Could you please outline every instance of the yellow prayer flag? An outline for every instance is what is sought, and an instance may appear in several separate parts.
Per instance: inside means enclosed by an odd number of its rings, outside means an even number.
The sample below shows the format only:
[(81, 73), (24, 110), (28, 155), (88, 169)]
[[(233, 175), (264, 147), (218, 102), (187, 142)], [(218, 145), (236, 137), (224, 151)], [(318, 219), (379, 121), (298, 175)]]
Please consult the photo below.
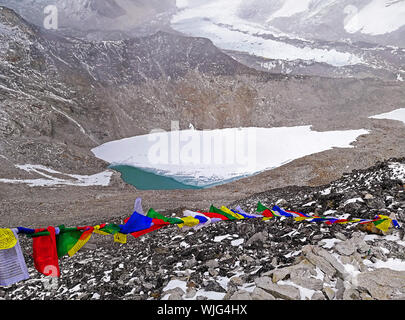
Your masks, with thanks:
[(178, 225), (179, 228), (183, 228), (184, 226), (193, 227), (201, 223), (200, 222), (198, 219), (188, 216), (186, 217), (180, 218), (184, 223)]
[(91, 232), (88, 236), (83, 239), (79, 239), (77, 243), (68, 251), (68, 255), (71, 257), (75, 255), (90, 239), (92, 235), (92, 233)]
[(17, 243), (17, 239), (11, 229), (0, 229), (0, 250), (10, 249), (14, 247)]
[(380, 215), (379, 217), (383, 220), (381, 223), (375, 225), (376, 228), (379, 229), (384, 232), (388, 232), (389, 228), (391, 227), (392, 219), (391, 219), (387, 216)]
[(100, 230), (100, 225), (98, 225), (94, 227), (94, 233), (102, 235), (106, 235), (107, 236), (111, 235), (111, 234)]
[(305, 217), (295, 217), (294, 220), (298, 222), (300, 222), (308, 219), (312, 219), (312, 217), (309, 218)]
[(220, 209), (226, 213), (230, 214), (231, 215), (239, 220), (245, 219), (244, 218), (243, 216), (232, 211), (226, 207), (224, 206), (223, 205)]
[(122, 244), (126, 244), (127, 242), (127, 235), (125, 234), (119, 233), (119, 232), (115, 234), (114, 235), (114, 242), (120, 243)]

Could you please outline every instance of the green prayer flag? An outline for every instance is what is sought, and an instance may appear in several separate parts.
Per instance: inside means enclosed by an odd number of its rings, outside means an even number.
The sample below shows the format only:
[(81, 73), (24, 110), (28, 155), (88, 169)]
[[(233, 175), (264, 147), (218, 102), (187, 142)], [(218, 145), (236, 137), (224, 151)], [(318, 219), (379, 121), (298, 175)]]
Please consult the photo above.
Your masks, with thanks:
[(59, 226), (60, 230), (60, 231), (59, 235), (56, 235), (56, 241), (57, 253), (59, 258), (64, 256), (68, 254), (68, 252), (79, 240), (82, 234), (82, 232), (81, 231), (76, 229), (77, 228), (72, 228), (68, 229), (63, 226)]
[(230, 214), (227, 213), (217, 208), (212, 205), (211, 204), (210, 211), (211, 213), (215, 213), (220, 214), (226, 217), (230, 220), (238, 220), (238, 219)]
[(115, 224), (109, 224), (107, 225), (101, 229), (99, 230), (113, 235), (115, 235), (115, 234), (120, 232), (120, 226)]
[(184, 221), (180, 219), (176, 218), (166, 217), (152, 209), (150, 209), (147, 214), (147, 216), (153, 219), (159, 219), (171, 224), (180, 224), (184, 223)]
[(269, 209), (260, 202), (258, 202), (257, 212), (258, 210), (258, 212), (262, 212), (266, 210), (267, 210)]

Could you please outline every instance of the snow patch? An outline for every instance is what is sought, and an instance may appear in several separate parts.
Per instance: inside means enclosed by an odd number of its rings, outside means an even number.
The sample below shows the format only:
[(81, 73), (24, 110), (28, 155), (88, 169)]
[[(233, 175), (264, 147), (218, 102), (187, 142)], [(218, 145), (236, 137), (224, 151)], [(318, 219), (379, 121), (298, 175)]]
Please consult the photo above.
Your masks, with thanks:
[[(18, 168), (27, 172), (37, 174), (44, 178), (32, 179), (0, 179), (0, 182), (4, 183), (19, 184), (26, 184), (31, 187), (49, 187), (65, 185), (85, 187), (88, 186), (108, 186), (113, 173), (112, 171), (105, 171), (97, 174), (91, 175), (78, 175), (62, 173), (58, 171), (51, 169), (41, 165), (35, 165), (28, 164), (24, 165), (14, 165)], [(55, 176), (52, 174), (62, 175), (66, 177), (66, 180)]]
[(374, 119), (384, 119), (402, 121), (405, 125), (405, 108), (401, 108), (390, 112), (381, 114), (369, 117), (369, 118)]

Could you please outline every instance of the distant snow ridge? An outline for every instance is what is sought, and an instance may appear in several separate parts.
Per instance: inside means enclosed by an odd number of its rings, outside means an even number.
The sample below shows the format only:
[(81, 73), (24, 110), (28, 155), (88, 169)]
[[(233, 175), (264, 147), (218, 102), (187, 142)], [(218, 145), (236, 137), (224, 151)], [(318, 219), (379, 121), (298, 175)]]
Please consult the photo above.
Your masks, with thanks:
[[(309, 46), (301, 47), (278, 40), (271, 39), (275, 36), (287, 36), (279, 31), (263, 23), (255, 23), (246, 18), (241, 6), (247, 6), (249, 10), (255, 10), (239, 0), (191, 1), (177, 1), (179, 11), (171, 20), (172, 27), (178, 31), (193, 36), (209, 38), (217, 46), (223, 49), (244, 52), (261, 57), (293, 61), (298, 59), (330, 64), (338, 67), (365, 63), (361, 57), (351, 53), (341, 52), (334, 49), (314, 48)], [(288, 0), (281, 9), (273, 13), (270, 20), (277, 17), (290, 16), (307, 9), (311, 0), (294, 1)]]
[(290, 17), (298, 13), (304, 12), (308, 10), (310, 5), (313, 0), (302, 0), (298, 1), (294, 0), (285, 0), (283, 5), (279, 10), (272, 14), (270, 18), (266, 21), (269, 22), (274, 19), (280, 17)]
[(345, 30), (349, 33), (353, 33), (360, 32), (364, 34), (375, 35), (381, 35), (393, 32), (397, 30), (405, 25), (405, 1), (381, 0), (372, 0), (368, 5), (353, 14), (353, 16), (349, 19), (345, 25)]

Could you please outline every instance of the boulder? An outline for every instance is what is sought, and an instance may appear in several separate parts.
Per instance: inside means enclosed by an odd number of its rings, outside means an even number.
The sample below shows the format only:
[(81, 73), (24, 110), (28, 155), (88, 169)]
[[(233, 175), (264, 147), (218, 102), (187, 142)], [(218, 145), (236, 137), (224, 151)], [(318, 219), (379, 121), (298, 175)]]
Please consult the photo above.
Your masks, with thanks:
[(320, 291), (316, 291), (311, 298), (311, 300), (326, 300), (325, 295)]
[(314, 265), (309, 262), (309, 261), (305, 259), (306, 260), (302, 260), (299, 264), (291, 266), (273, 270), (268, 274), (272, 276), (273, 282), (276, 283), (281, 280), (285, 279), (287, 276), (291, 275), (292, 272), (299, 270), (303, 271), (310, 270), (314, 270)]
[(314, 246), (308, 245), (303, 247), (302, 251), (306, 259), (314, 265), (318, 267), (321, 271), (328, 275), (331, 279), (336, 273), (336, 269), (324, 258), (315, 254), (314, 254), (313, 250)]
[(325, 286), (324, 285), (322, 292), (323, 290), (324, 295), (326, 296), (328, 300), (333, 300), (335, 297), (335, 292), (331, 287)]
[(333, 256), (326, 250), (320, 247), (313, 247), (313, 252), (317, 255), (323, 258), (337, 271), (337, 275), (343, 279), (345, 279), (349, 276), (345, 270), (344, 266)]
[(352, 288), (349, 288), (345, 290), (343, 294), (343, 300), (360, 300), (360, 293), (356, 290)]
[(244, 290), (242, 290), (235, 292), (230, 298), (230, 300), (252, 300), (251, 294), (248, 292)]
[(252, 301), (253, 300), (275, 300), (276, 298), (272, 295), (266, 291), (258, 287), (256, 287), (251, 294)]
[(273, 283), (270, 277), (262, 277), (255, 280), (256, 286), (268, 292), (276, 298), (279, 298), (285, 300), (300, 300), (301, 296), (298, 288), (288, 285), (278, 285)]
[(263, 243), (267, 241), (268, 237), (268, 233), (266, 232), (259, 232), (255, 234), (252, 237), (247, 240), (246, 245), (246, 246), (250, 246), (256, 243)]
[(381, 268), (376, 270), (360, 273), (357, 277), (357, 284), (359, 288), (368, 292), (374, 299), (381, 300), (388, 300), (405, 293), (405, 271), (398, 271), (385, 268)]

